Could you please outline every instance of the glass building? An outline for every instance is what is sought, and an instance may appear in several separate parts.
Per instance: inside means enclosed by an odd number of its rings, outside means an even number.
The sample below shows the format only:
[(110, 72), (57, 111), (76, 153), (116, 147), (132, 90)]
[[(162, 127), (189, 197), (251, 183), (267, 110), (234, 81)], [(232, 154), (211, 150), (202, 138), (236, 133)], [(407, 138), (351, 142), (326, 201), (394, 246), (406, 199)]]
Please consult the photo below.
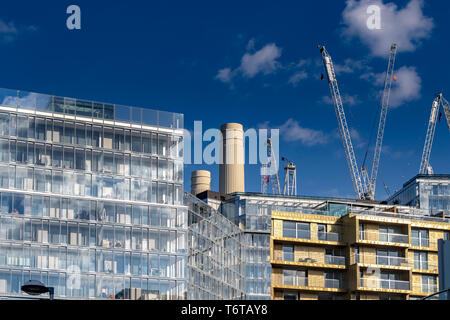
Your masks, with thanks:
[(210, 206), (186, 192), (185, 197), (185, 203), (188, 207), (189, 231), (188, 246), (189, 250), (188, 263), (189, 280), (188, 287), (188, 300), (236, 300), (245, 299), (245, 241), (244, 234), (238, 226)]
[(82, 299), (186, 299), (188, 278), (187, 265), (188, 212), (183, 203), (183, 115), (174, 113), (17, 91), (0, 89), (0, 296), (21, 297), (20, 286), (32, 278), (55, 288), (55, 298)]
[(450, 213), (450, 175), (444, 175), (418, 175), (403, 185), (403, 188), (392, 196), (386, 201), (390, 204), (395, 204), (404, 205), (424, 209), (428, 211), (432, 214), (439, 214), (443, 212)]

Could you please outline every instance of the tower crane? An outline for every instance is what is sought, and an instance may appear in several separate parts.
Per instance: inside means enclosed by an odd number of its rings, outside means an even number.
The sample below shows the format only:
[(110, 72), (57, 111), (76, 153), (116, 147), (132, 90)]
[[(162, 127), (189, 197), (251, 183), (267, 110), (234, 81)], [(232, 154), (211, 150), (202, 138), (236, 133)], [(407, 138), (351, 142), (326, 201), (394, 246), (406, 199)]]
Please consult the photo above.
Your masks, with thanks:
[(441, 105), (443, 109), (447, 122), (448, 127), (450, 131), (450, 109), (448, 101), (444, 98), (442, 93), (437, 95), (432, 104), (431, 112), (426, 135), (425, 143), (424, 147), (420, 166), (419, 173), (424, 175), (434, 173), (430, 164), (430, 160), (431, 152), (435, 134), (436, 126), (438, 119), (439, 110)]
[(319, 46), (322, 58), (327, 75), (329, 85), (333, 103), (338, 122), (338, 126), (345, 152), (347, 162), (351, 175), (353, 185), (355, 192), (360, 200), (366, 198), (367, 191), (363, 183), (360, 171), (358, 167), (354, 150), (352, 143), (341, 96), (336, 78), (334, 67), (331, 57), (324, 46)]
[(388, 67), (385, 79), (385, 85), (383, 93), (382, 103), (377, 137), (373, 160), (371, 176), (368, 190), (370, 199), (375, 199), (375, 195), (376, 183), (378, 172), (382, 148), (385, 128), (387, 115), (389, 107), (389, 103), (390, 93), (394, 76), (394, 68), (396, 56), (397, 48), (397, 44), (392, 44), (389, 58)]
[(345, 152), (346, 157), (350, 172), (354, 189), (359, 199), (372, 200), (375, 198), (375, 189), (384, 135), (387, 113), (389, 105), (389, 100), (393, 77), (394, 68), (397, 49), (397, 44), (392, 44), (390, 53), (388, 67), (386, 75), (378, 131), (377, 140), (375, 149), (370, 180), (366, 168), (362, 167), (360, 171), (357, 163), (345, 114), (341, 97), (337, 82), (333, 63), (331, 57), (324, 46), (319, 46), (327, 76), (333, 103), (338, 121), (338, 125)]

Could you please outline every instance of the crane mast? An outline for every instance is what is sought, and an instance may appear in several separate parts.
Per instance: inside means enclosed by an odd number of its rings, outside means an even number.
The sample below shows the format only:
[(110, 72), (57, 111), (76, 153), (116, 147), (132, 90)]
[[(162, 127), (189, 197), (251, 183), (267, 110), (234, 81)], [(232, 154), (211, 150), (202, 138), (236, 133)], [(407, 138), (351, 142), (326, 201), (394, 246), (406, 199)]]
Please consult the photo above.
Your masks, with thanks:
[(436, 96), (433, 102), (427, 131), (419, 172), (419, 173), (424, 175), (432, 173), (432, 168), (430, 164), (431, 151), (432, 149), (435, 134), (436, 126), (438, 119), (439, 109), (441, 105), (444, 111), (448, 126), (450, 131), (450, 109), (448, 101), (444, 98), (442, 92)]
[(342, 99), (339, 90), (331, 57), (326, 50), (325, 46), (319, 46), (322, 58), (326, 72), (331, 93), (332, 99), (338, 122), (338, 125), (348, 165), (351, 175), (353, 186), (356, 194), (358, 195), (359, 199), (366, 199), (367, 190), (363, 184), (360, 172), (357, 163), (345, 114)]
[(373, 161), (372, 168), (371, 176), (368, 189), (368, 198), (374, 201), (375, 195), (376, 183), (378, 172), (382, 148), (387, 115), (389, 107), (389, 101), (393, 78), (395, 62), (396, 55), (397, 49), (397, 45), (393, 44), (391, 47), (387, 71), (386, 73), (385, 84), (382, 101), (378, 131)]

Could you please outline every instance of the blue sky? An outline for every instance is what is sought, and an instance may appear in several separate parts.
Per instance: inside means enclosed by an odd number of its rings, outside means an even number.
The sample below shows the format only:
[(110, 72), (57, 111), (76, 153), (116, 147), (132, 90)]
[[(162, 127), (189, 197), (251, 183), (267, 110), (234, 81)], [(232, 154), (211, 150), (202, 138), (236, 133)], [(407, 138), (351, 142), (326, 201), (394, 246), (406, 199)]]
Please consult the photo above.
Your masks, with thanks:
[[(334, 61), (359, 164), (362, 165), (379, 101), (380, 79), (386, 68), (389, 45), (393, 40), (399, 43), (396, 68), (398, 80), (395, 84), (391, 101), (396, 106), (389, 111), (377, 188), (377, 199), (384, 199), (383, 180), (393, 192), (418, 172), (432, 100), (439, 91), (450, 92), (450, 64), (445, 59), (450, 46), (448, 39), (450, 3), (442, 1), (286, 1), (120, 1), (44, 1), (34, 2), (18, 0), (0, 3), (0, 87), (11, 88), (134, 106), (143, 106), (184, 113), (186, 128), (192, 129), (194, 120), (203, 120), (203, 128), (217, 128), (224, 122), (241, 122), (246, 129), (264, 126), (281, 129), (280, 153), (297, 163), (299, 193), (305, 195), (355, 197), (340, 140), (327, 82), (319, 80), (323, 70), (317, 45), (325, 43)], [(438, 124), (431, 160), (435, 173), (450, 173), (449, 133), (444, 120)], [(361, 17), (369, 4), (380, 5), (382, 30), (368, 30)], [(66, 8), (72, 4), (80, 5), (82, 15), (82, 30), (69, 31), (66, 27)], [(260, 191), (259, 165), (248, 165), (246, 169), (246, 191)], [(210, 169), (213, 174), (213, 188), (218, 189), (218, 166), (187, 165), (185, 169), (185, 188), (190, 189), (190, 172), (199, 169)], [(366, 164), (371, 167), (371, 154)], [(370, 142), (373, 150), (375, 135)]]

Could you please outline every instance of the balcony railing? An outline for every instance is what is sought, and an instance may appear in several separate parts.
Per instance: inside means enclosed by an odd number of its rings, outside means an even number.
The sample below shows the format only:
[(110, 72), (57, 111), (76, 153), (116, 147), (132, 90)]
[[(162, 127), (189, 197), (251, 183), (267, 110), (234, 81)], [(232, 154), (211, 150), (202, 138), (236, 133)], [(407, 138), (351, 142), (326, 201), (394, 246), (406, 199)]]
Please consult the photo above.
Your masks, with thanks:
[(438, 286), (437, 284), (414, 284), (413, 287), (412, 291), (427, 294), (431, 294), (439, 291)]
[(345, 266), (346, 262), (346, 258), (343, 256), (333, 256), (329, 255), (321, 256), (324, 258), (319, 258), (316, 256), (309, 256), (311, 255), (299, 257), (296, 261), (293, 254), (286, 254), (280, 251), (275, 251), (273, 257), (275, 261), (297, 262), (298, 263), (312, 263)]
[(411, 260), (410, 259), (410, 264), (413, 269), (419, 270), (423, 270), (435, 272), (438, 272), (438, 264), (435, 262), (429, 261)]
[(360, 240), (378, 241), (379, 242), (393, 243), (408, 244), (409, 242), (409, 236), (404, 234), (385, 233), (373, 232), (365, 231), (361, 231), (360, 230), (359, 235)]
[(378, 255), (364, 254), (355, 254), (351, 256), (354, 263), (371, 264), (388, 266), (409, 267), (410, 265), (408, 258), (402, 257), (382, 256)]
[(325, 258), (325, 264), (334, 265), (345, 265), (346, 263), (346, 258), (342, 256), (336, 256), (326, 255)]
[(304, 287), (308, 286), (308, 278), (306, 277), (283, 277), (283, 285), (290, 286), (300, 286)]
[(360, 281), (360, 286), (364, 288), (373, 289), (380, 289), (401, 290), (410, 290), (410, 285), (409, 281), (392, 280), (388, 280), (376, 278), (361, 278)]
[[(282, 284), (287, 286), (308, 287), (323, 288), (342, 289), (342, 281), (335, 279), (313, 279), (305, 277), (283, 277), (283, 281)], [(276, 282), (273, 284), (276, 285)]]
[(318, 240), (325, 241), (339, 242), (341, 241), (341, 237), (339, 233), (327, 232), (318, 232)]
[(437, 240), (426, 238), (411, 237), (411, 244), (412, 246), (430, 248), (437, 248)]

